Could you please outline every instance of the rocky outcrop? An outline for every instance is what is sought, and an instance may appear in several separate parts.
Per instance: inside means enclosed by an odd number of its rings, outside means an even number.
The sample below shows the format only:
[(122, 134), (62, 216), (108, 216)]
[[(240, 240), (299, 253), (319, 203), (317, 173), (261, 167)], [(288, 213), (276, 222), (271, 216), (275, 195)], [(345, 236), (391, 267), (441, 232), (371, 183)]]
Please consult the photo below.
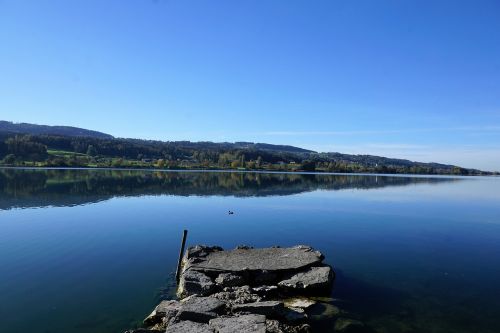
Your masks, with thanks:
[[(329, 297), (334, 277), (333, 268), (323, 263), (323, 255), (307, 246), (298, 246), (287, 248), (278, 247), (257, 249), (246, 246), (241, 246), (233, 250), (225, 251), (219, 247), (198, 246), (187, 249), (183, 261), (183, 267), (178, 288), (179, 301), (173, 300), (161, 302), (144, 322), (150, 329), (162, 329), (168, 333), (199, 332), (222, 332), (302, 333), (311, 332), (310, 319), (318, 316), (317, 309), (321, 309), (321, 297), (311, 297), (320, 293), (325, 297)], [(341, 331), (357, 326), (357, 322), (345, 322), (339, 321), (336, 328)]]

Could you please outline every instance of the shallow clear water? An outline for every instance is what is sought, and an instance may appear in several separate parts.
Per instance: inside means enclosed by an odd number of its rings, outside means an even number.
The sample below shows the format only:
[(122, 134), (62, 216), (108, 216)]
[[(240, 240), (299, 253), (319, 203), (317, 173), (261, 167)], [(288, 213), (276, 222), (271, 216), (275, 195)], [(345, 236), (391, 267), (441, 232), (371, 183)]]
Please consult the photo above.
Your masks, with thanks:
[(0, 170), (0, 332), (119, 332), (136, 325), (149, 313), (160, 298), (170, 294), (182, 228), (189, 229), (188, 244), (211, 244), (231, 248), (241, 244), (257, 246), (309, 244), (322, 251), (338, 273), (333, 294), (336, 305), (349, 312), (349, 316), (361, 319), (376, 332), (499, 332), (500, 321), (500, 178), (469, 178), (272, 174), (241, 173), (74, 170)]

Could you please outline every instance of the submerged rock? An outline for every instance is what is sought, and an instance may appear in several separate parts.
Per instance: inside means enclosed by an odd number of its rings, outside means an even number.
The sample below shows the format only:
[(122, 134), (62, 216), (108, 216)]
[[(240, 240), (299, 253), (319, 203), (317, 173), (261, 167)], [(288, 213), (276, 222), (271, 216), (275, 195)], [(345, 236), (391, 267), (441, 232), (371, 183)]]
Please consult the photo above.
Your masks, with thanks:
[(216, 333), (266, 333), (266, 317), (263, 315), (257, 315), (251, 314), (249, 315), (243, 315), (235, 317), (219, 317), (215, 319), (210, 320), (209, 325), (213, 328)]
[(327, 290), (331, 288), (333, 279), (333, 272), (330, 266), (324, 266), (322, 267), (310, 267), (308, 270), (294, 274), (292, 274), (286, 279), (278, 283), (278, 286), (287, 289), (291, 289), (307, 291), (316, 291)]
[(346, 318), (338, 318), (335, 322), (334, 331), (336, 332), (349, 333), (361, 332), (364, 328), (364, 324), (361, 322), (357, 320)]

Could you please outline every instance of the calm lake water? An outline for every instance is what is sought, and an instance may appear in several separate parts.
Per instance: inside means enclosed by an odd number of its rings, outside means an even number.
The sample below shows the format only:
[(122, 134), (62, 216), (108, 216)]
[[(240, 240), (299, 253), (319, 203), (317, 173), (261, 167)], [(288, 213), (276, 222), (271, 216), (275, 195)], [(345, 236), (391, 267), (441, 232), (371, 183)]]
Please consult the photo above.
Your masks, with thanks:
[(308, 244), (323, 252), (338, 274), (332, 296), (336, 305), (363, 321), (376, 332), (500, 332), (500, 179), (481, 177), (466, 178), (247, 173), (122, 171), (100, 170), (0, 170), (0, 332), (84, 333), (121, 332), (140, 323), (162, 297), (172, 294), (172, 273), (175, 269), (181, 233), (184, 228), (189, 230), (188, 244), (219, 245), (229, 249), (241, 244), (259, 246)]

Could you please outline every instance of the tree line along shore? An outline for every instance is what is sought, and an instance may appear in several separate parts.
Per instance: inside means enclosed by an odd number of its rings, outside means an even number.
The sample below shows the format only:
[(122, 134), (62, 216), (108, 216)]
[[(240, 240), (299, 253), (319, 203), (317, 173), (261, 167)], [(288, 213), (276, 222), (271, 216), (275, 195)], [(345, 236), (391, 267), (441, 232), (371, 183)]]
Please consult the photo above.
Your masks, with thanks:
[(61, 135), (31, 135), (12, 133), (0, 133), (0, 166), (40, 167), (91, 167), (181, 169), (226, 169), (274, 171), (369, 173), (461, 175), (498, 175), (498, 172), (490, 172), (437, 163), (426, 163), (368, 155), (353, 155), (337, 153), (320, 153), (291, 146), (275, 145), (247, 142), (225, 143), (179, 141), (171, 142), (131, 139), (65, 136)]

